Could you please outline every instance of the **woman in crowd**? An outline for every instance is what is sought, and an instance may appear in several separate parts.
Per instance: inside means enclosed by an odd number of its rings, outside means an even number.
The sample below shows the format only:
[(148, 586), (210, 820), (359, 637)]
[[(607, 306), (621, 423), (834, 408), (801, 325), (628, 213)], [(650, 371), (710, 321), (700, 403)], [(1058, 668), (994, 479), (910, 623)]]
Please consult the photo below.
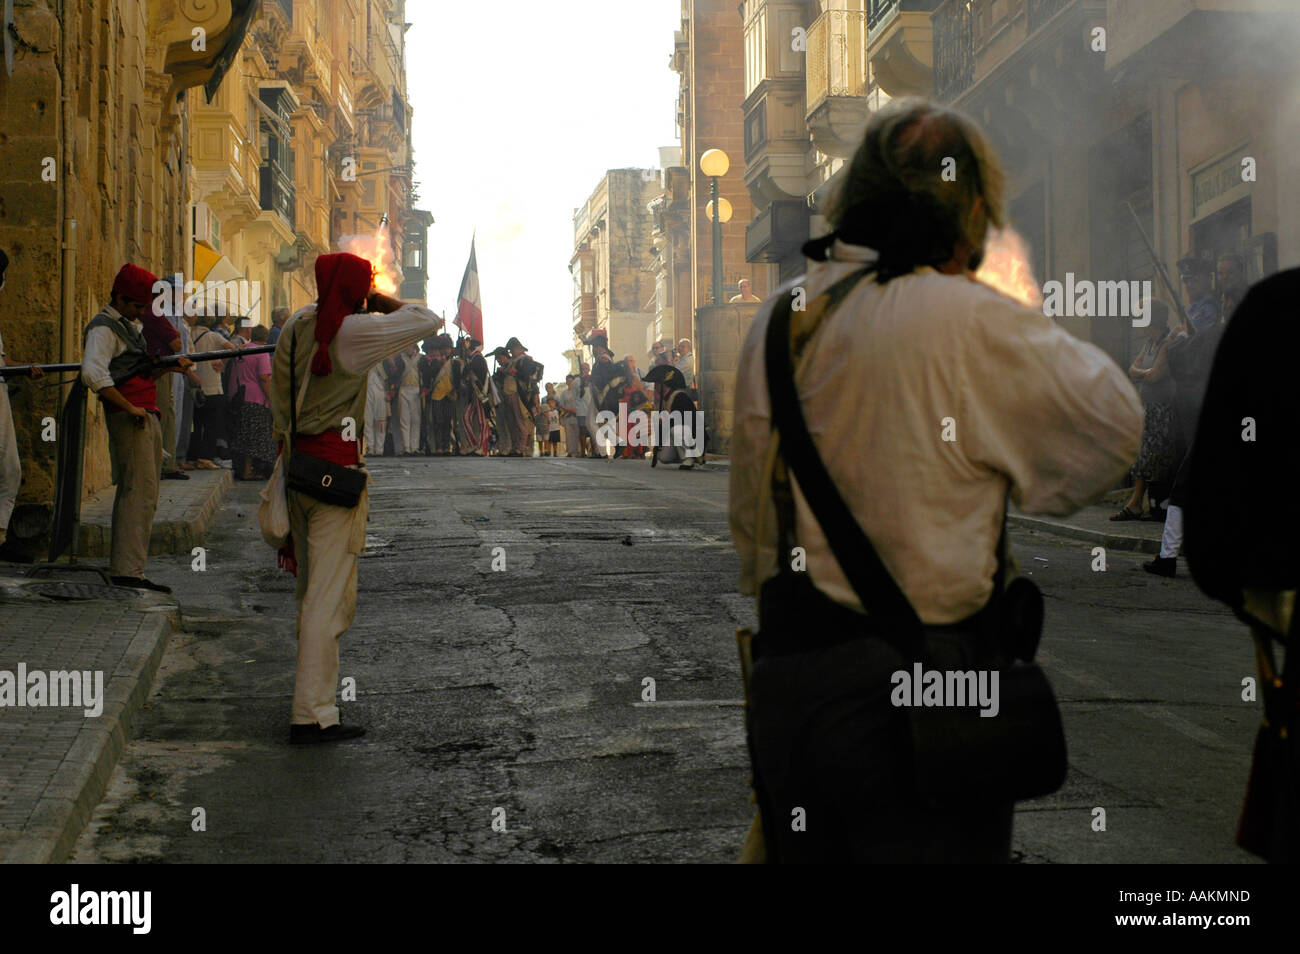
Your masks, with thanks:
[(1140, 451), (1132, 472), (1135, 478), (1133, 491), (1124, 507), (1110, 518), (1113, 522), (1141, 519), (1143, 495), (1149, 492), (1152, 520), (1161, 517), (1159, 502), (1172, 477), (1175, 463), (1174, 409), (1175, 385), (1168, 368), (1167, 347), (1171, 339), (1168, 323), (1169, 309), (1164, 303), (1154, 300), (1151, 304), (1151, 319), (1145, 330), (1147, 342), (1129, 370), (1129, 376), (1138, 388), (1144, 409), (1144, 423)]
[[(243, 398), (237, 412), (233, 443), (234, 476), (241, 480), (264, 479), (270, 476), (277, 452), (274, 440), (269, 400), (272, 363), (270, 354), (256, 354), (238, 360), (234, 378), (236, 391), (242, 388)], [(266, 327), (259, 325), (251, 329), (251, 343), (255, 346), (266, 344), (269, 332)]]
[[(197, 363), (194, 369), (200, 381), (202, 397), (201, 403), (196, 403), (194, 414), (194, 433), (190, 449), (190, 456), (199, 469), (220, 469), (215, 460), (229, 446), (226, 424), (226, 403), (221, 374), (225, 362), (219, 360)], [(209, 315), (198, 318), (197, 325), (203, 329), (196, 334), (193, 348), (196, 353), (219, 351), (223, 349), (238, 350), (238, 345), (228, 340), (218, 331), (222, 318), (216, 315)]]

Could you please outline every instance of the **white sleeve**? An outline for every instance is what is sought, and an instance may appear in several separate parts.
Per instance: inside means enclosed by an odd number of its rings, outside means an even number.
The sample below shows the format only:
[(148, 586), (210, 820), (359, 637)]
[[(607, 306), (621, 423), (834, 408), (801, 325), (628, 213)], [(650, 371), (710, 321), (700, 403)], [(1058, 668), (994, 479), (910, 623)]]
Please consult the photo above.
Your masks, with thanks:
[(97, 392), (114, 384), (108, 365), (114, 356), (116, 337), (110, 327), (98, 326), (88, 332), (83, 356), (81, 378), (88, 388)]
[(1137, 394), (1121, 368), (1101, 349), (1074, 336), (1040, 314), (990, 296), (977, 306), (962, 371), (967, 377), (965, 418), (970, 460), (1008, 476), (1014, 505), (1027, 512), (1064, 516), (1093, 501), (1116, 484), (1137, 458), (1145, 414)]
[(359, 375), (409, 346), (437, 332), (443, 321), (423, 306), (409, 304), (388, 315), (370, 314), (351, 315), (344, 319), (336, 339), (340, 362), (348, 373)]
[(755, 595), (769, 568), (760, 566), (759, 545), (767, 529), (762, 519), (771, 431), (769, 400), (763, 358), (766, 333), (771, 316), (771, 306), (765, 305), (759, 309), (751, 323), (742, 346), (736, 375), (734, 425), (730, 452), (728, 514), (729, 525), (734, 545), (741, 562), (738, 590), (744, 595)]

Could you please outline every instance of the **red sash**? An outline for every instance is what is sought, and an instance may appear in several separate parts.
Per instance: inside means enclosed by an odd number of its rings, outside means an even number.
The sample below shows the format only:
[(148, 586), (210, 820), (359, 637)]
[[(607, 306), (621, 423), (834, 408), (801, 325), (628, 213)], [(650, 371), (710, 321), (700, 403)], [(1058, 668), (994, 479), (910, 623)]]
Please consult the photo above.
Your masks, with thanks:
[[(134, 405), (156, 414), (160, 413), (157, 407), (157, 394), (155, 382), (151, 375), (135, 375), (121, 384), (116, 385), (117, 389), (127, 401)], [(107, 413), (125, 413), (122, 409), (108, 402), (104, 402)]]
[(342, 466), (352, 466), (360, 463), (358, 440), (344, 440), (339, 429), (325, 431), (317, 435), (298, 435), (294, 440), (294, 449), (326, 461)]

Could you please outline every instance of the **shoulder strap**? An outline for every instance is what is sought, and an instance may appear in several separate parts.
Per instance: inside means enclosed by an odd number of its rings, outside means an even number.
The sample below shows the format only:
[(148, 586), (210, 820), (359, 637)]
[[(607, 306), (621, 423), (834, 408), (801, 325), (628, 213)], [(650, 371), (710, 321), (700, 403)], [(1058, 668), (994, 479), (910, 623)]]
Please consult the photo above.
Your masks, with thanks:
[[(296, 383), (296, 342), (297, 322), (295, 322), (290, 338), (290, 406), (291, 428), (289, 436), (290, 449), (292, 453), (292, 442), (297, 433), (297, 416), (299, 408), (304, 401), (311, 378), (310, 374), (305, 378), (302, 388), (297, 393), (295, 399)], [(319, 344), (313, 346), (312, 356), (314, 356)]]
[[(796, 390), (790, 348), (791, 296), (778, 297), (766, 334), (765, 361), (773, 425), (781, 442), (781, 455), (792, 470), (840, 566), (863, 605), (872, 615), (897, 620), (912, 637), (912, 645), (919, 648), (920, 619), (885, 567), (870, 540), (866, 537), (836, 488), (819, 455), (807, 427)], [(835, 301), (866, 274), (861, 270), (843, 279), (827, 293)]]

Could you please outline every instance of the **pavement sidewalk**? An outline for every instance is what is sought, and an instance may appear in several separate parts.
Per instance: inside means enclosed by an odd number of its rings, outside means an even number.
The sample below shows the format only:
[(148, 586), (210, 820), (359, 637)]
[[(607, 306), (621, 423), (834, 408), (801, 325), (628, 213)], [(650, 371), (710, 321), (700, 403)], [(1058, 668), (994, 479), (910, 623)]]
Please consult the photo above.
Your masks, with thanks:
[[(197, 470), (189, 472), (191, 480), (164, 480), (160, 482), (159, 505), (155, 516), (150, 543), (150, 555), (185, 553), (201, 543), (233, 482), (232, 472), (227, 469), (217, 470)], [(79, 557), (108, 558), (110, 550), (114, 488), (110, 485), (83, 501), (77, 553)]]
[[(130, 737), (133, 718), (147, 698), (170, 633), (179, 625), (179, 609), (169, 596), (105, 586), (92, 574), (65, 574), (56, 580), (36, 580), (18, 575), (22, 568), (0, 566), (0, 681), (8, 674), (16, 682), (20, 664), (25, 664), (29, 682), (34, 672), (102, 673), (102, 712), (87, 716), (85, 694), (69, 706), (17, 707), (7, 700), (0, 710), (0, 863), (60, 862), (67, 856), (105, 790), (122, 749)], [(69, 599), (72, 594), (98, 599)], [(46, 703), (58, 702), (50, 691)]]
[[(28, 575), (32, 568), (0, 563), (0, 863), (43, 863), (64, 861), (102, 797), (121, 752), (131, 737), (133, 720), (147, 699), (170, 636), (180, 625), (180, 609), (173, 596), (109, 586), (92, 568), (108, 556), (113, 490), (110, 486), (83, 504), (78, 558), (92, 557), (91, 565), (59, 566), (40, 579)], [(150, 547), (150, 554), (186, 553), (201, 543), (233, 481), (230, 470), (195, 472), (190, 481), (163, 481)], [(102, 711), (87, 716), (84, 692), (76, 705), (16, 706), (20, 663), (31, 673), (102, 673)]]
[[(1008, 515), (1008, 526), (1035, 530), (1089, 542), (1111, 549), (1158, 555), (1164, 525), (1160, 522), (1135, 521), (1113, 522), (1108, 518), (1121, 508), (1123, 501), (1115, 502), (1108, 499), (1084, 508), (1071, 516), (1062, 518), (1020, 514), (1013, 509)], [(1122, 492), (1122, 497), (1127, 499), (1128, 490)]]

